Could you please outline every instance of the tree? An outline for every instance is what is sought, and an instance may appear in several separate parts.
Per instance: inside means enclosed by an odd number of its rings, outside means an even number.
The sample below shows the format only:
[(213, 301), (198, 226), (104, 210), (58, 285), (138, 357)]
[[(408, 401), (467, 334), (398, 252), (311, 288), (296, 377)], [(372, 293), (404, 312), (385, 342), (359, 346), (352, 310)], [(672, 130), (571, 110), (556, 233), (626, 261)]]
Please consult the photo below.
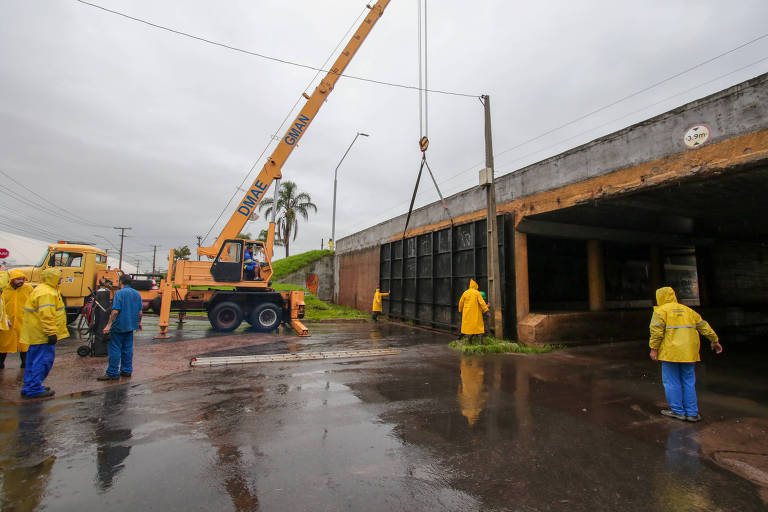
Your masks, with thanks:
[(317, 212), (317, 207), (312, 201), (311, 196), (303, 192), (299, 192), (296, 183), (291, 181), (285, 181), (281, 184), (278, 194), (277, 204), (275, 206), (273, 198), (266, 198), (259, 205), (259, 210), (266, 208), (265, 216), (269, 217), (272, 213), (273, 207), (276, 207), (276, 221), (278, 237), (282, 239), (285, 249), (285, 256), (289, 257), (289, 246), (292, 234), (295, 241), (298, 231), (298, 217), (301, 216), (304, 220), (308, 220), (310, 210)]
[(174, 259), (183, 260), (189, 260), (191, 253), (190, 248), (186, 245), (183, 246), (176, 249), (173, 249), (174, 253)]
[[(266, 242), (268, 234), (268, 230), (266, 229), (262, 229), (259, 234), (259, 236), (255, 239), (258, 241)], [(284, 242), (280, 238), (276, 237), (273, 243), (276, 246), (284, 246)]]
[(246, 233), (240, 232), (242, 233), (238, 234), (236, 238), (241, 239), (247, 240), (251, 240), (252, 238), (252, 236), (250, 232)]

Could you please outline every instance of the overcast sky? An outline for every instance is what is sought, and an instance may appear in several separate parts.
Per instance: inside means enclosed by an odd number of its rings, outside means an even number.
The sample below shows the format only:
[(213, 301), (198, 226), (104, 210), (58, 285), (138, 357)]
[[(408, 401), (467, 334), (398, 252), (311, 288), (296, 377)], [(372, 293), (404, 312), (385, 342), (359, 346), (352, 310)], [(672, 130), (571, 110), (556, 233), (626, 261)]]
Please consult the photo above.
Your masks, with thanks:
[[(0, 229), (48, 241), (63, 238), (93, 241), (105, 248), (120, 244), (115, 226), (132, 226), (126, 245), (127, 258), (149, 261), (154, 243), (165, 256), (169, 248), (195, 244), (195, 236), (205, 234), (314, 75), (312, 71), (277, 63), (185, 38), (69, 0), (1, 0), (0, 5), (0, 167), (4, 194), (0, 196)], [(628, 1), (564, 1), (531, 2), (444, 0), (428, 2), (429, 87), (491, 97), (497, 176), (506, 173), (768, 71), (768, 54), (768, 37), (536, 141), (509, 151), (527, 140), (767, 33), (768, 3), (764, 0)], [(336, 229), (338, 239), (407, 211), (420, 160), (418, 92), (342, 78), (283, 169), (283, 175), (311, 195), (319, 211), (301, 224), (291, 254), (318, 248), (331, 234), (333, 170), (358, 130), (372, 135), (357, 141), (340, 169)], [(365, 7), (364, 0), (217, 0), (92, 0), (99, 5), (229, 45), (312, 66), (321, 66)], [(476, 98), (429, 94), (429, 160), (445, 196), (476, 185), (484, 157), (483, 108)], [(393, 0), (347, 70), (350, 75), (417, 86), (417, 0)], [(417, 206), (438, 199), (431, 182), (422, 180)], [(239, 200), (240, 193), (206, 240), (211, 243)], [(267, 225), (263, 217), (245, 228), (255, 235)], [(254, 179), (270, 148), (247, 183)]]

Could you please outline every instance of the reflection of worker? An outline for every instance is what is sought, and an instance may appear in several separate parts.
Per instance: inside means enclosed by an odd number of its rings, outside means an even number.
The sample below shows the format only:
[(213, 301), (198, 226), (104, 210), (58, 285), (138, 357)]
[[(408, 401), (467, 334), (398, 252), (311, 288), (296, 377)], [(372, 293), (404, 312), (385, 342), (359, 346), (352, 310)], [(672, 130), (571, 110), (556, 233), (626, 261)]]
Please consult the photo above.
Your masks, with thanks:
[(690, 308), (677, 302), (674, 290), (670, 287), (662, 287), (655, 292), (658, 305), (654, 309), (650, 325), (650, 359), (662, 362), (662, 378), (669, 409), (661, 410), (663, 415), (677, 419), (695, 422), (701, 419), (698, 410), (695, 386), (695, 363), (699, 361), (700, 334), (704, 335), (711, 343), (711, 349), (719, 355), (724, 350), (719, 343), (717, 334), (701, 316)]
[(24, 307), (25, 311), (20, 342), (28, 344), (27, 364), (24, 375), (24, 382), (21, 393), (23, 397), (32, 398), (52, 396), (55, 391), (43, 386), (43, 382), (48, 375), (54, 363), (56, 343), (60, 340), (68, 337), (65, 306), (59, 288), (62, 272), (59, 268), (48, 267), (41, 274), (41, 282), (31, 293)]
[(103, 330), (104, 334), (110, 333), (110, 339), (108, 347), (109, 362), (105, 375), (99, 376), (96, 380), (117, 380), (120, 376), (131, 377), (133, 370), (132, 366), (133, 346), (133, 331), (141, 329), (141, 322), (143, 314), (143, 306), (140, 294), (130, 286), (132, 279), (126, 273), (120, 276), (120, 288), (115, 294), (108, 323)]
[(11, 327), (8, 331), (0, 331), (0, 369), (3, 368), (7, 353), (19, 352), (21, 363), (20, 367), (24, 369), (28, 346), (19, 342), (23, 324), (24, 306), (33, 290), (32, 286), (25, 282), (26, 277), (20, 270), (14, 269), (9, 273), (10, 283), (2, 293), (0, 304), (4, 304), (4, 310)]
[(245, 251), (244, 262), (243, 260), (244, 270), (244, 280), (254, 280), (255, 276), (256, 263), (253, 256), (252, 249), (249, 245)]
[(375, 323), (377, 321), (378, 317), (382, 312), (382, 296), (388, 296), (389, 292), (384, 293), (380, 292), (380, 288), (377, 287), (375, 290), (372, 307), (372, 319)]
[(470, 427), (473, 427), (477, 421), (485, 405), (488, 394), (484, 387), (484, 367), (481, 359), (474, 357), (462, 357), (460, 364), (460, 375), (461, 379), (458, 391), (458, 400), (462, 415), (466, 418)]
[(459, 301), (458, 310), (462, 315), (461, 332), (461, 339), (465, 334), (469, 336), (468, 342), (471, 344), (475, 335), (479, 335), (479, 341), (482, 345), (482, 339), (484, 331), (483, 313), (488, 311), (488, 307), (481, 294), (478, 290), (478, 284), (472, 279), (470, 279), (469, 287), (462, 295)]

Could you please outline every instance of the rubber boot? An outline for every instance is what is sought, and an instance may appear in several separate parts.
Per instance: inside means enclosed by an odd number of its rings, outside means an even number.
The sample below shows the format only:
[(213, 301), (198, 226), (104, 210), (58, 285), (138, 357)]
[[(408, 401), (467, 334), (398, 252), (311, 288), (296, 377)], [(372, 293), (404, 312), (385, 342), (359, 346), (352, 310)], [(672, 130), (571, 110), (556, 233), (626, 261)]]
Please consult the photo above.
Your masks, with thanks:
[(4, 353), (0, 353), (0, 369), (4, 369), (5, 367), (4, 362), (5, 364), (6, 355), (8, 354)]
[(25, 352), (19, 352), (19, 354), (21, 362), (20, 368), (26, 368), (26, 357), (27, 353)]

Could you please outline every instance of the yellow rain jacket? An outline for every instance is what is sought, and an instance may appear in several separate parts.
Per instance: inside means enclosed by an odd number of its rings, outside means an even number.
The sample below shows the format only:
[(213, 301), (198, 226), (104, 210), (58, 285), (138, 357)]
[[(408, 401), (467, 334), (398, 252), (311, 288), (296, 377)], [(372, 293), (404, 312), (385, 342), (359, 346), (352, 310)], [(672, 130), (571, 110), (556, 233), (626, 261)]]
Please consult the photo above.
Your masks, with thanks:
[(0, 336), (4, 335), (10, 330), (10, 326), (9, 321), (3, 299), (2, 294), (4, 290), (9, 284), (9, 275), (7, 271), (0, 271)]
[[(5, 307), (5, 312), (11, 324), (11, 329), (6, 331), (0, 331), (0, 353), (26, 352), (28, 349), (28, 345), (19, 342), (23, 323), (24, 307), (28, 299), (34, 288), (29, 284), (25, 282), (23, 285), (15, 289), (9, 284), (2, 293), (2, 301)], [(18, 278), (25, 277), (21, 271), (15, 269), (10, 271), (9, 277), (10, 281)]]
[(46, 268), (41, 275), (42, 283), (35, 288), (30, 295), (24, 307), (24, 317), (20, 342), (32, 345), (46, 344), (50, 335), (56, 334), (59, 341), (70, 336), (67, 327), (65, 305), (58, 288), (61, 275), (61, 270), (57, 268)]
[(382, 312), (382, 296), (388, 296), (389, 292), (385, 293), (381, 293), (379, 288), (376, 288), (374, 295), (372, 307), (372, 311), (377, 312)]
[(709, 325), (700, 315), (690, 308), (677, 302), (674, 290), (670, 287), (662, 287), (655, 292), (658, 305), (654, 309), (650, 325), (650, 349), (658, 349), (658, 360), (670, 362), (696, 362), (700, 361), (699, 351), (700, 347), (700, 334), (704, 336), (712, 343), (718, 342), (718, 336)]
[(469, 288), (462, 295), (459, 301), (458, 310), (462, 315), (461, 333), (470, 335), (483, 334), (485, 330), (482, 314), (488, 311), (489, 308), (478, 290), (478, 285), (474, 280), (470, 280)]

